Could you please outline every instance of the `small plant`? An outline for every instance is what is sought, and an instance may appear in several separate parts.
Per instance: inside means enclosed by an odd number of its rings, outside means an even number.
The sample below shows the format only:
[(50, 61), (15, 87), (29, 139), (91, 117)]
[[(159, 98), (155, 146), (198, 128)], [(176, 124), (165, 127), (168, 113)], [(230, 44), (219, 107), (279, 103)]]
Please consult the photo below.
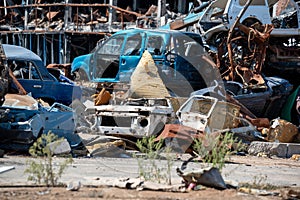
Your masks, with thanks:
[[(145, 137), (140, 140), (137, 141), (136, 145), (140, 151), (144, 155), (140, 156), (135, 155), (136, 159), (137, 158), (139, 170), (139, 176), (147, 180), (155, 181), (159, 183), (164, 182), (170, 184), (171, 184), (171, 171), (173, 163), (173, 158), (171, 155), (171, 148), (169, 147), (164, 147), (163, 149), (163, 142), (162, 140), (158, 141), (155, 141), (155, 136), (150, 136), (152, 137)], [(165, 154), (166, 163), (166, 167), (158, 167), (157, 163), (162, 161), (162, 154)]]
[(43, 158), (39, 162), (31, 160), (26, 163), (30, 166), (23, 172), (29, 174), (28, 179), (29, 181), (33, 181), (39, 184), (43, 183), (47, 186), (54, 186), (58, 184), (58, 180), (62, 175), (64, 171), (69, 164), (73, 162), (72, 157), (65, 159), (56, 169), (53, 165), (53, 154), (48, 145), (50, 143), (56, 141), (59, 146), (59, 142), (63, 140), (63, 138), (59, 138), (53, 133), (49, 132), (48, 134), (42, 134), (40, 138), (38, 138), (36, 142), (30, 147), (29, 152), (32, 156)]
[(218, 168), (220, 170), (224, 167), (226, 159), (231, 151), (232, 146), (236, 143), (237, 143), (236, 147), (237, 151), (242, 146), (240, 140), (239, 142), (234, 138), (233, 133), (228, 132), (223, 135), (221, 134), (217, 136), (217, 137), (211, 134), (205, 135), (207, 136), (203, 139), (200, 138), (194, 139), (194, 143), (193, 147), (195, 151), (196, 154), (202, 159), (203, 163), (211, 165), (214, 167)]
[(264, 175), (260, 174), (256, 176), (254, 176), (254, 179), (252, 183), (241, 183), (240, 182), (239, 187), (250, 188), (262, 190), (273, 190), (278, 188), (277, 186), (267, 183), (267, 175)]

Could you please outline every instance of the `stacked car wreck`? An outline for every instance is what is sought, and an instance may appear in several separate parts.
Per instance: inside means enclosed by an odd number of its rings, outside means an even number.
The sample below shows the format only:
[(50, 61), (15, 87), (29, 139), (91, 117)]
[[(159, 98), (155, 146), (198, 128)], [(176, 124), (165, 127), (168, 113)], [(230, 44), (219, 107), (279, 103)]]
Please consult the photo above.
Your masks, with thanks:
[[(248, 143), (255, 140), (266, 141), (270, 138), (268, 128), (275, 126), (272, 120), (281, 116), (281, 112), (288, 97), (293, 90), (293, 86), (285, 79), (276, 76), (268, 77), (264, 75), (266, 61), (272, 48), (268, 48), (278, 35), (276, 32), (272, 34), (278, 27), (274, 27), (269, 10), (277, 1), (245, 1), (241, 2), (227, 1), (212, 1), (201, 5), (197, 13), (193, 13), (181, 20), (176, 20), (161, 28), (164, 29), (182, 29), (195, 23), (194, 27), (202, 37), (204, 46), (211, 58), (211, 71), (218, 68), (221, 77), (215, 77), (217, 81), (206, 81), (207, 86), (212, 86), (192, 93), (190, 99), (183, 95), (184, 99), (176, 97), (176, 92), (172, 91), (163, 77), (165, 69), (158, 65), (157, 70), (171, 95), (173, 112), (177, 114), (172, 120), (161, 120), (164, 125), (172, 122), (184, 126), (191, 127), (206, 134), (217, 132), (231, 131)], [(105, 105), (95, 106), (96, 119), (98, 134), (123, 135), (118, 129), (125, 126), (118, 119), (119, 115), (126, 117), (136, 112), (127, 106), (132, 103), (121, 103), (122, 108), (111, 101)], [(148, 99), (141, 95), (139, 99), (129, 100), (125, 98), (124, 102), (137, 102), (133, 105), (145, 103), (139, 110), (148, 110), (148, 101), (154, 101), (154, 99)], [(104, 119), (116, 116), (114, 125), (119, 128), (106, 127)], [(143, 136), (157, 135), (162, 129), (157, 132), (149, 131), (148, 133), (141, 131)], [(293, 138), (288, 142), (297, 142), (298, 133), (293, 131)], [(125, 131), (128, 135), (141, 137), (134, 131)], [(136, 126), (136, 120), (131, 119), (128, 127)], [(188, 105), (196, 104), (200, 104), (195, 108), (186, 109)], [(300, 34), (292, 35), (285, 34), (290, 38), (298, 38)], [(173, 62), (179, 58), (178, 54), (173, 56)], [(165, 101), (169, 100), (166, 95), (162, 95), (158, 98), (166, 98)], [(147, 85), (146, 79), (142, 75), (144, 82), (139, 83)], [(145, 89), (148, 93), (155, 92), (153, 88), (149, 90)], [(138, 117), (145, 117), (142, 111)], [(191, 21), (192, 17), (197, 18), (198, 20)], [(299, 63), (297, 55), (294, 59)], [(153, 131), (157, 124), (153, 123)], [(123, 93), (130, 92), (130, 88)], [(112, 95), (117, 90), (113, 89)], [(216, 120), (219, 116), (222, 120)], [(176, 132), (175, 129), (169, 132)]]
[[(195, 138), (202, 135), (231, 132), (246, 144), (256, 140), (260, 141), (299, 142), (299, 131), (284, 120), (275, 119), (280, 116), (284, 108), (289, 112), (295, 112), (295, 98), (289, 101), (289, 95), (299, 86), (293, 80), (294, 87), (288, 80), (278, 77), (279, 74), (267, 72), (275, 67), (285, 71), (290, 63), (297, 70), (299, 61), (299, 3), (292, 2), (296, 7), (284, 16), (271, 16), (269, 8), (279, 4), (275, 1), (262, 1), (250, 0), (246, 1), (216, 0), (202, 3), (199, 7), (194, 6), (190, 14), (183, 18), (172, 21), (158, 29), (147, 30), (143, 29), (124, 30), (114, 34), (106, 40), (98, 43), (94, 52), (74, 59), (71, 70), (75, 83), (65, 77), (63, 82), (47, 71), (45, 67), (34, 64), (28, 65), (27, 70), (31, 71), (29, 80), (34, 81), (32, 88), (28, 86), (28, 80), (24, 80), (24, 75), (16, 72), (9, 76), (9, 70), (13, 69), (8, 63), (10, 57), (5, 58), (5, 49), (2, 48), (2, 66), (1, 93), (3, 97), (1, 112), (1, 140), (4, 146), (14, 142), (30, 145), (39, 136), (50, 131), (67, 139), (72, 147), (80, 146), (81, 142), (78, 132), (96, 135), (113, 136), (126, 140), (154, 136), (158, 138), (178, 137), (182, 132), (187, 137)], [(12, 81), (19, 93), (32, 92), (32, 97), (6, 95)], [(59, 88), (46, 89), (43, 97), (41, 89), (51, 80), (51, 85), (56, 84)], [(49, 108), (32, 98), (39, 98), (50, 103)], [(292, 127), (290, 132), (282, 132), (282, 127)], [(67, 87), (72, 88), (72, 93), (61, 91)], [(282, 140), (284, 134), (290, 134), (289, 140)], [(279, 44), (278, 37), (283, 38), (287, 42)], [(47, 96), (51, 90), (55, 91), (51, 98)], [(27, 101), (32, 103), (24, 105), (19, 103)], [(7, 130), (16, 135), (6, 135)], [(188, 149), (193, 141), (188, 139)], [(91, 88), (95, 82), (98, 87)], [(59, 94), (68, 96), (58, 98)], [(286, 107), (286, 103), (294, 105)], [(294, 29), (289, 34), (289, 28)], [(63, 76), (60, 71), (58, 77)], [(39, 76), (41, 82), (37, 82)], [(82, 84), (81, 88), (76, 84)], [(41, 60), (37, 59), (41, 65)]]
[[(1, 53), (2, 83), (1, 89), (3, 90), (1, 107), (0, 134), (1, 141), (0, 143), (1, 149), (12, 150), (27, 150), (40, 135), (52, 132), (58, 136), (63, 137), (67, 139), (71, 147), (75, 148), (81, 145), (81, 138), (75, 132), (75, 125), (73, 112), (71, 108), (60, 103), (49, 101), (50, 105), (41, 99), (50, 100), (47, 96), (51, 93), (51, 87), (56, 92), (64, 87), (69, 87), (69, 92), (65, 98), (55, 98), (52, 100), (68, 103), (72, 102), (73, 86), (68, 83), (65, 85), (61, 84), (60, 87), (54, 86), (60, 82), (52, 76), (42, 64), (41, 59), (34, 53), (21, 47), (10, 45), (4, 45), (0, 44), (1, 48)], [(24, 62), (22, 66), (15, 66), (15, 69), (7, 63)], [(74, 85), (75, 93), (80, 94), (75, 98), (80, 98), (81, 89)], [(13, 69), (19, 70), (19, 76), (20, 83), (14, 74)], [(36, 91), (34, 89), (43, 90), (45, 92)], [(23, 84), (28, 90), (23, 89)], [(28, 77), (24, 78), (26, 72)], [(18, 93), (13, 93), (16, 89)], [(30, 90), (29, 94), (26, 93)], [(35, 100), (32, 96), (36, 98)]]

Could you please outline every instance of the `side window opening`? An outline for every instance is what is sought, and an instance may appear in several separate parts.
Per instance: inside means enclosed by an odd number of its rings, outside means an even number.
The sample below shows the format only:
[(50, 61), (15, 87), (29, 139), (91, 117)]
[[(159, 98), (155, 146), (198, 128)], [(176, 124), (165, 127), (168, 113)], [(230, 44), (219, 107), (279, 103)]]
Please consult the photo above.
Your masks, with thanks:
[(97, 54), (115, 55), (117, 56), (121, 54), (123, 41), (124, 41), (124, 37), (122, 36), (117, 36), (115, 37), (110, 39), (105, 43), (98, 49)]
[(133, 36), (132, 36), (127, 39), (124, 50), (124, 55), (140, 55), (141, 52), (142, 38), (140, 34), (138, 34)]
[(41, 79), (35, 65), (31, 62), (21, 61), (12, 61), (9, 63), (12, 71), (14, 75), (17, 79), (29, 79), (27, 80), (34, 79), (39, 80)]
[(155, 55), (161, 55), (163, 53), (164, 49), (164, 41), (162, 37), (160, 36), (149, 36), (147, 42), (146, 47), (150, 54)]
[(99, 78), (114, 78), (117, 76), (119, 69), (119, 58), (122, 53), (123, 46), (124, 40), (124, 36), (122, 35), (118, 35), (110, 38), (101, 46), (96, 51), (93, 58), (94, 61), (96, 66), (93, 72), (93, 76)]
[(40, 80), (40, 77), (35, 65), (33, 63), (29, 62), (28, 65), (29, 63), (29, 76), (28, 74), (29, 78), (30, 79)]

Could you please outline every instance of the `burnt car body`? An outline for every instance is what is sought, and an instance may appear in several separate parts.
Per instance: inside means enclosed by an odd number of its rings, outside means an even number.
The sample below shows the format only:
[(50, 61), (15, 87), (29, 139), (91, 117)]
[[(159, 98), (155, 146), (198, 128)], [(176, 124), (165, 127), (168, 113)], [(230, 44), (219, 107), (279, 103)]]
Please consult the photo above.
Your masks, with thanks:
[[(63, 82), (56, 79), (47, 69), (39, 56), (27, 49), (22, 47), (13, 45), (3, 44), (3, 48), (10, 68), (15, 76), (19, 82), (28, 93), (30, 92), (34, 98), (40, 98), (50, 103), (51, 104), (55, 102), (61, 103), (66, 105), (70, 105), (73, 99), (80, 99), (82, 92), (81, 88), (73, 83), (67, 82)], [(13, 83), (11, 87), (16, 89), (16, 87)]]
[(117, 105), (116, 104), (108, 105), (95, 106), (87, 109), (87, 113), (95, 113), (94, 118), (95, 116), (94, 124), (93, 126), (94, 130), (100, 134), (109, 135), (132, 136), (138, 138), (146, 137), (157, 134), (163, 129), (165, 124), (171, 122), (174, 118), (174, 113), (172, 105), (170, 99), (160, 98), (143, 98), (139, 99), (129, 99)]
[[(300, 69), (300, 30), (300, 2), (296, 1), (290, 0), (283, 9), (275, 9), (272, 11), (274, 12), (272, 22), (275, 28), (271, 33), (266, 59), (264, 73), (269, 76), (277, 75), (288, 80), (295, 85), (299, 85), (300, 83), (299, 79)], [(280, 14), (276, 13), (279, 10), (280, 10)]]
[(252, 112), (255, 116), (260, 117), (265, 117), (273, 119), (279, 116), (281, 111), (288, 96), (292, 90), (293, 86), (287, 80), (277, 77), (264, 77), (267, 87), (265, 88), (256, 88), (246, 87), (242, 84), (238, 82), (232, 81), (224, 81), (224, 88), (219, 89), (218, 85), (211, 87), (205, 88), (191, 93), (191, 96), (196, 95), (214, 96), (222, 99), (226, 99), (224, 93), (225, 91), (241, 103)]
[(71, 108), (62, 104), (55, 103), (50, 107), (44, 107), (31, 97), (27, 95), (8, 94), (5, 98), (6, 98), (2, 107), (0, 107), (0, 145), (2, 149), (8, 149), (15, 148), (19, 145), (21, 148), (25, 148), (29, 146), (42, 134), (46, 134), (50, 132), (54, 133), (59, 137), (63, 137), (67, 139), (71, 147), (78, 147), (81, 143), (81, 139), (75, 132), (75, 127), (74, 114)]

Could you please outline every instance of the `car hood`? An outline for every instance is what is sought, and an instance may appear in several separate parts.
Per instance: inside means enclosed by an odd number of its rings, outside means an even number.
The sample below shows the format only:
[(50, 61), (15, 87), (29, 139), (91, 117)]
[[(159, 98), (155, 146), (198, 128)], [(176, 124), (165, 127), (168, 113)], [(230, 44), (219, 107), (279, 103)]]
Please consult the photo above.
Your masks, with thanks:
[(28, 95), (10, 94), (6, 94), (5, 96), (5, 100), (2, 106), (4, 107), (13, 108), (23, 109), (30, 110), (37, 110), (39, 109), (38, 102), (32, 97)]

